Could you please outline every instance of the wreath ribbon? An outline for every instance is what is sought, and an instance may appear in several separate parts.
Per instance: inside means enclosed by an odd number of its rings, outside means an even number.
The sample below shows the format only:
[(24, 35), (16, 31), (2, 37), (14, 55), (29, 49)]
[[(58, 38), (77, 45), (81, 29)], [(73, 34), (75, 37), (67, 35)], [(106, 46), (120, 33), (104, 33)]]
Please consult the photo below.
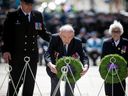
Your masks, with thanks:
[(101, 76), (105, 81), (105, 82), (113, 84), (111, 83), (119, 83), (119, 82), (124, 80), (127, 76), (127, 63), (125, 59), (121, 56), (117, 54), (109, 54), (111, 55), (106, 55), (101, 61), (100, 65), (99, 70)]

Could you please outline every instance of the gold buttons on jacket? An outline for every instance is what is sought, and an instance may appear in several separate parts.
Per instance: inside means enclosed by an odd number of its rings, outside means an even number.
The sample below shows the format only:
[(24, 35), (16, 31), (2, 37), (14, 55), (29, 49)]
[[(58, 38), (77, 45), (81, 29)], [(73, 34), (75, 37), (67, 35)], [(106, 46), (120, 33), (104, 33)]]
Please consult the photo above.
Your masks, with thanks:
[(25, 46), (27, 43), (28, 42), (25, 42)]
[(119, 46), (118, 49), (119, 50), (120, 50)]
[(35, 38), (34, 34), (33, 37), (34, 38)]
[(35, 42), (32, 43), (35, 44)]
[(25, 39), (26, 38), (29, 36), (25, 35)]

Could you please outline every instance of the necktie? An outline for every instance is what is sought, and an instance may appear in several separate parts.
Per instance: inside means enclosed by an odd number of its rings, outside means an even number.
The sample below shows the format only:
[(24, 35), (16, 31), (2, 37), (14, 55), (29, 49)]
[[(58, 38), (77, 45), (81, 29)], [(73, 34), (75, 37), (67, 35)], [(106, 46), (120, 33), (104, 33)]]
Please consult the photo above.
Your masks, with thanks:
[(29, 15), (27, 14), (25, 15), (27, 22), (29, 22)]
[(65, 57), (67, 53), (66, 47), (66, 43), (64, 46), (63, 44), (64, 53)]

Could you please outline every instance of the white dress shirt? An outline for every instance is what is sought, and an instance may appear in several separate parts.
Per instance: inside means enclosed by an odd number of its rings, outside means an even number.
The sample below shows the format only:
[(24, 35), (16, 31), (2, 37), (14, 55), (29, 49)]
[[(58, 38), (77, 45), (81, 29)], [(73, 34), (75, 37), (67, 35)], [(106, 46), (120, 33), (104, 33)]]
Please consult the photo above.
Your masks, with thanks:
[(116, 46), (117, 47), (120, 41), (121, 40), (116, 40), (118, 41), (114, 41), (114, 42)]
[(30, 21), (31, 15), (30, 17), (31, 13), (32, 12), (27, 13), (23, 11), (22, 6), (21, 9), (25, 16), (28, 15), (28, 19), (30, 23)]

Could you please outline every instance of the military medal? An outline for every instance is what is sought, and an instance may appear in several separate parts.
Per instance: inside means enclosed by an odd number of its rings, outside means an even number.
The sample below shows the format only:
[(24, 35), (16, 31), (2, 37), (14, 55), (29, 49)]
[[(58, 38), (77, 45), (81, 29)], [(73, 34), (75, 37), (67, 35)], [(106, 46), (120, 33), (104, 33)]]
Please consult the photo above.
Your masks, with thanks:
[(35, 22), (35, 29), (38, 30), (42, 30), (42, 23), (38, 22)]
[(123, 46), (121, 51), (122, 55), (124, 53), (126, 53), (126, 48), (128, 47), (124, 46)]

